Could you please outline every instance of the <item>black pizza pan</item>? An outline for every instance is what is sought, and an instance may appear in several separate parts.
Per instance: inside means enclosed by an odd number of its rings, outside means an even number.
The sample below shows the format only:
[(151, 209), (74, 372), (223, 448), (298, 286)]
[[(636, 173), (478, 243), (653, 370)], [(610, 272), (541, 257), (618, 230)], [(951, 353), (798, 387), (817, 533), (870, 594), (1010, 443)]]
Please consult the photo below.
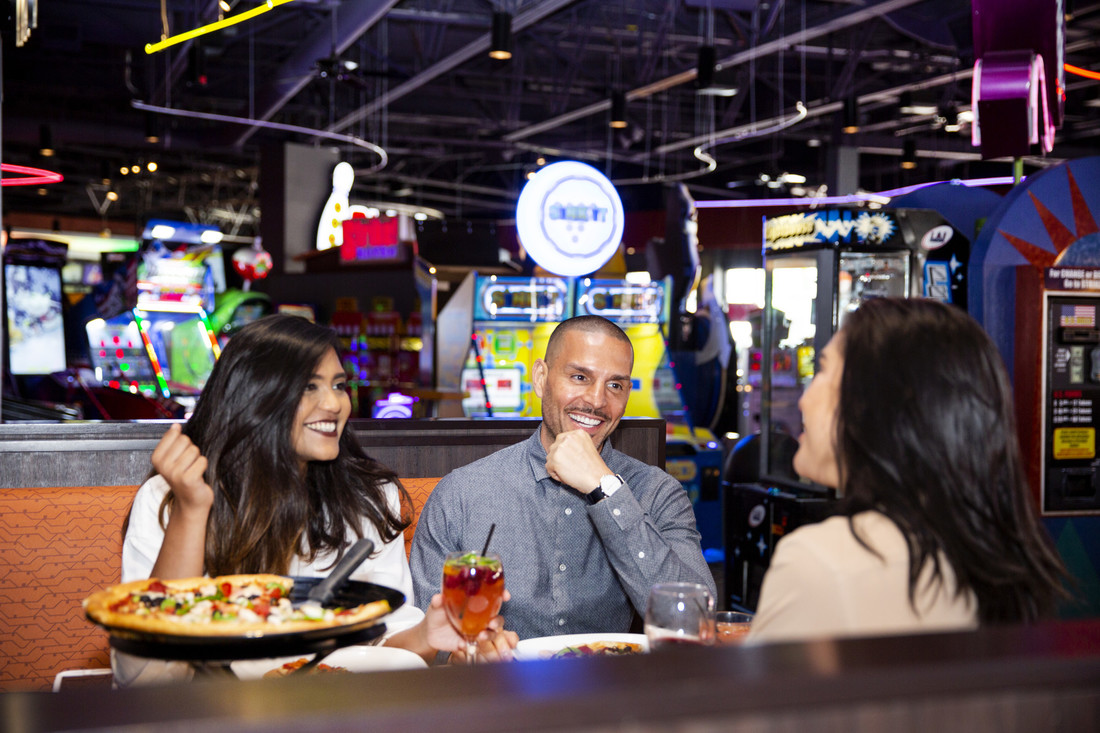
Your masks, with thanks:
[[(366, 643), (385, 633), (385, 616), (353, 624), (300, 631), (261, 633), (233, 636), (206, 636), (143, 632), (132, 629), (101, 625), (108, 631), (110, 646), (119, 651), (141, 657), (170, 660), (216, 662), (329, 652), (349, 645)], [(388, 601), (392, 612), (404, 604), (406, 596), (396, 589), (361, 581), (347, 581), (325, 606), (346, 608), (382, 600)], [(290, 597), (292, 602), (304, 600), (312, 588), (324, 578), (295, 577)]]

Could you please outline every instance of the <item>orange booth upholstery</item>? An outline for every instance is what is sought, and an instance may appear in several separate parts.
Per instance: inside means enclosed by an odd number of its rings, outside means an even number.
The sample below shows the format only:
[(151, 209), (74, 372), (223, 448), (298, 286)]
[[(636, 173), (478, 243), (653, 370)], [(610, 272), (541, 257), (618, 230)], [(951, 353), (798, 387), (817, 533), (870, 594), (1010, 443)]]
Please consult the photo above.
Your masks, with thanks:
[[(107, 633), (84, 618), (81, 601), (97, 589), (119, 582), (122, 523), (137, 486), (85, 486), (81, 487), (21, 488), (0, 490), (0, 563), (0, 654), (5, 661), (0, 665), (0, 690), (25, 689), (48, 689), (60, 670), (109, 667)], [(408, 553), (419, 513), (439, 478), (411, 478), (402, 480), (412, 500), (409, 510), (412, 523), (404, 534)]]

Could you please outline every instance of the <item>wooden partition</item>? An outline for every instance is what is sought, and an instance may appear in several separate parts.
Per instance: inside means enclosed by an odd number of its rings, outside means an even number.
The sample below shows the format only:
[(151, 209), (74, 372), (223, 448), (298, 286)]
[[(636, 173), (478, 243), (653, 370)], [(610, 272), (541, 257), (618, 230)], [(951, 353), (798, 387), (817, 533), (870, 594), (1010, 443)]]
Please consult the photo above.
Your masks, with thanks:
[[(37, 423), (0, 424), (0, 487), (119, 486), (141, 484), (150, 470), (149, 455), (171, 421), (145, 421), (141, 422)], [(536, 419), (493, 420), (429, 419), (425, 420), (353, 420), (350, 425), (369, 454), (405, 478), (440, 477), (453, 469), (527, 438), (540, 422)], [(614, 447), (648, 464), (665, 467), (664, 420), (645, 418), (624, 418), (611, 439)]]
[(1100, 729), (1100, 621), (1087, 621), (949, 634), (730, 648), (677, 647), (662, 653), (614, 658), (566, 659), (251, 681), (213, 680), (155, 688), (104, 691), (83, 689), (57, 693), (11, 693), (0, 697), (0, 729), (17, 733), (88, 730), (259, 731), (274, 733), (310, 731), (446, 731), (450, 733), (508, 731), (755, 733), (1038, 733), (1046, 731), (1093, 733)]

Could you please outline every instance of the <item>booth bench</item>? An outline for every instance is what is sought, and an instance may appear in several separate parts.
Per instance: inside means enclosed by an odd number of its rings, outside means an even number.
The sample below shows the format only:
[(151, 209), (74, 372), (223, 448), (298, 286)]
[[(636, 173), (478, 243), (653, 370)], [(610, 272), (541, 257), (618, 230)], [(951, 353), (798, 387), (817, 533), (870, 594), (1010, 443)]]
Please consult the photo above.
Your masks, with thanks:
[[(0, 690), (47, 689), (61, 670), (105, 668), (109, 665), (107, 634), (84, 618), (80, 602), (95, 591), (119, 581), (123, 521), (137, 488), (150, 470), (149, 455), (170, 421), (148, 423), (54, 424), (0, 424), (0, 656)], [(412, 523), (405, 533), (406, 551), (410, 548), (419, 512), (441, 476), (456, 468), (530, 436), (538, 420), (477, 421), (459, 420), (390, 421), (353, 421), (352, 429), (369, 454), (397, 472), (410, 495)], [(649, 464), (664, 466), (664, 425), (662, 420), (625, 419), (612, 439), (617, 448)]]

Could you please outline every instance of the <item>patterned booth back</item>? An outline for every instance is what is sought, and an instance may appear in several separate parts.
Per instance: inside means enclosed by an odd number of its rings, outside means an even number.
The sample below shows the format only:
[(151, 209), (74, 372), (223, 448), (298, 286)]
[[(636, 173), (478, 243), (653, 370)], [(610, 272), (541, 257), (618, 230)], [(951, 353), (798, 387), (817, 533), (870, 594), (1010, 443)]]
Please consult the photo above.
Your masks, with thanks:
[[(20, 488), (0, 490), (0, 660), (0, 691), (19, 689), (49, 689), (58, 671), (77, 668), (103, 668), (109, 666), (107, 633), (85, 619), (80, 602), (97, 589), (119, 582), (122, 522), (130, 506), (137, 486), (91, 486), (53, 488)], [(410, 550), (413, 533), (420, 511), (439, 478), (402, 479), (412, 499), (410, 527), (405, 532), (406, 552)]]

